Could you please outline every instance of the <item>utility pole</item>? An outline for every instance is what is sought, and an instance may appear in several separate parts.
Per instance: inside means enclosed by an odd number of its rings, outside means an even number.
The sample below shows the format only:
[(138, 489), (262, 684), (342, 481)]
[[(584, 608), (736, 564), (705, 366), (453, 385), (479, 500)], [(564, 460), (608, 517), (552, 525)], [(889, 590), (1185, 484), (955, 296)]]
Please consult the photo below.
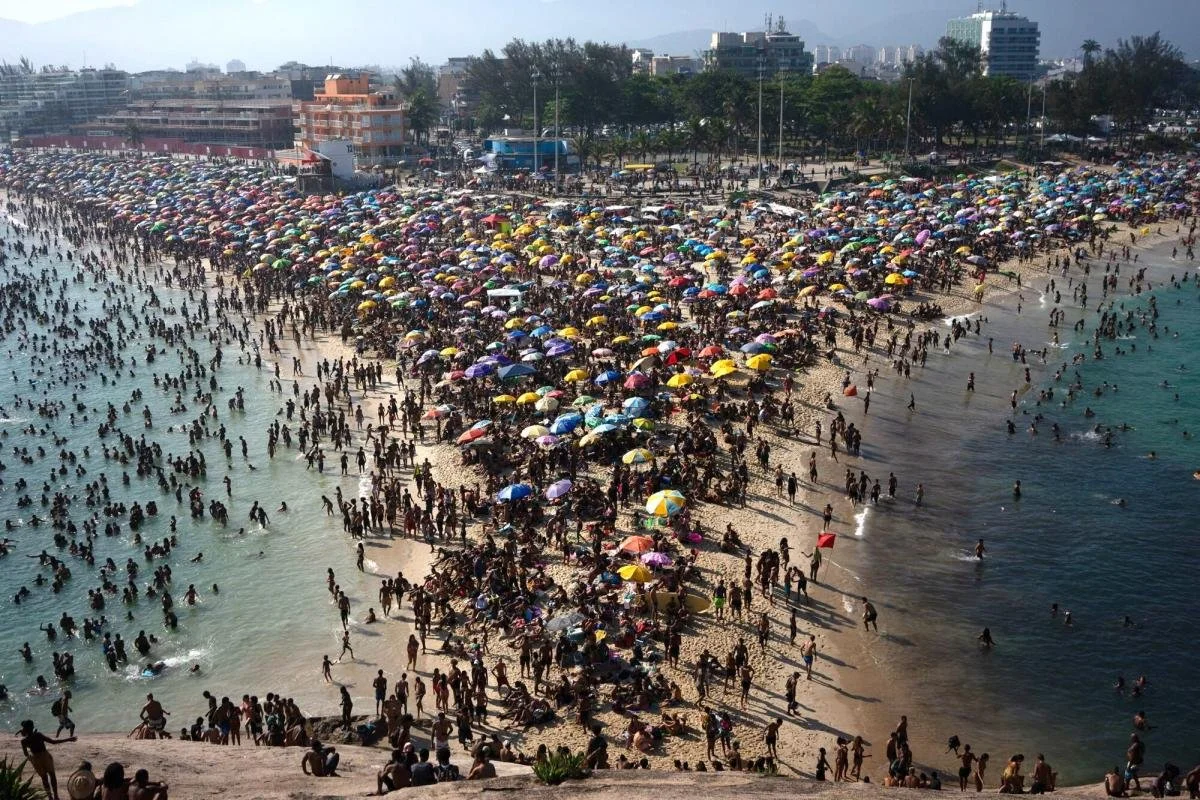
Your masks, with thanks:
[(906, 126), (905, 147), (904, 151), (905, 157), (905, 161), (909, 161), (910, 153), (911, 123), (913, 91), (914, 78), (909, 77), (908, 81), (909, 85), (908, 90), (908, 94), (906, 118)]

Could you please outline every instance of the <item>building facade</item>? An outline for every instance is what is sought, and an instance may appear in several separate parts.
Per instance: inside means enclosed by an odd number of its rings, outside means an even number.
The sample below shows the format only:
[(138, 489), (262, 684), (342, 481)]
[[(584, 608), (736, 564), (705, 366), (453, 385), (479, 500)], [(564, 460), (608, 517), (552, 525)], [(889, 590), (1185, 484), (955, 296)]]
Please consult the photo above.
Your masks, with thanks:
[(728, 70), (748, 78), (771, 77), (780, 72), (794, 72), (811, 73), (814, 61), (813, 54), (806, 51), (804, 42), (797, 36), (788, 32), (781, 18), (778, 25), (768, 31), (734, 32), (714, 32), (711, 37), (710, 49), (704, 53), (703, 68), (709, 71)]
[(29, 71), (10, 67), (0, 71), (0, 135), (6, 141), (16, 134), (35, 133), (68, 132), (73, 125), (123, 105), (128, 99), (129, 73), (114, 69), (53, 70)]
[(291, 102), (285, 101), (223, 101), (204, 99), (137, 100), (124, 108), (96, 116), (94, 120), (75, 126), (76, 133), (94, 136), (120, 136), (128, 138), (134, 133), (145, 138), (174, 138), (189, 143), (244, 146), (270, 150), (290, 147), (294, 139)]
[(1020, 15), (1005, 10), (997, 11), (981, 11), (966, 17), (949, 20), (946, 35), (951, 38), (979, 48), (983, 73), (989, 76), (1011, 77), (1023, 81), (1031, 80), (1037, 75), (1040, 43), (1040, 33), (1038, 23)]
[(405, 143), (405, 122), (403, 109), (390, 90), (371, 90), (368, 75), (339, 73), (327, 76), (322, 91), (311, 101), (297, 103), (296, 120), (299, 131), (296, 145), (320, 152), (320, 142), (331, 140), (343, 140), (351, 142), (354, 148), (356, 165), (360, 168), (394, 164), (402, 157)]

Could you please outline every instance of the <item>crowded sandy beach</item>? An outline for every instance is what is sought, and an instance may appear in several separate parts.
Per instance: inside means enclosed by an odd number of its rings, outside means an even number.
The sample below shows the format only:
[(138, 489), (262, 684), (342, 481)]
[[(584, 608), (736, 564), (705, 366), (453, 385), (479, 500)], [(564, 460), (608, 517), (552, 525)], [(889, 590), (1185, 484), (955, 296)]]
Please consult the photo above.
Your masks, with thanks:
[[(884, 677), (893, 613), (887, 586), (864, 585), (853, 571), (860, 514), (917, 513), (938, 496), (926, 477), (889, 468), (889, 450), (904, 443), (872, 438), (872, 417), (906, 418), (919, 427), (923, 408), (941, 400), (911, 388), (925, 366), (968, 344), (1010, 355), (1025, 371), (1021, 385), (987, 388), (1012, 406), (1057, 370), (1041, 341), (1095, 331), (1097, 347), (1152, 319), (1120, 318), (1105, 302), (1191, 281), (1197, 165), (1150, 159), (1113, 166), (1032, 167), (936, 181), (882, 177), (826, 194), (712, 205), (685, 195), (626, 205), (411, 185), (344, 196), (303, 196), (252, 165), (78, 153), (17, 151), (3, 160), (5, 347), (36, 352), (79, 347), (88, 364), (43, 375), (33, 392), (95, 380), (118, 383), (148, 369), (173, 403), (166, 420), (137, 408), (60, 407), (19, 390), (4, 398), (5, 417), (37, 415), (48, 447), (15, 455), (64, 476), (79, 465), (71, 428), (100, 426), (109, 468), (70, 492), (6, 482), (6, 492), (28, 497), (4, 544), (7, 562), (37, 594), (88, 581), (90, 607), (60, 606), (48, 633), (32, 620), (16, 640), (97, 643), (91, 650), (25, 657), (49, 676), (19, 740), (38, 774), (66, 776), (75, 765), (53, 765), (54, 740), (94, 733), (71, 718), (73, 660), (96, 659), (166, 680), (196, 670), (190, 705), (166, 707), (152, 697), (125, 712), (133, 738), (180, 738), (196, 745), (293, 746), (306, 774), (346, 772), (328, 737), (377, 747), (373, 762), (355, 751), (354, 792), (385, 792), (436, 775), (490, 778), (496, 761), (533, 765), (565, 747), (592, 769), (745, 771), (925, 788), (1052, 791), (1058, 772), (1044, 757), (1011, 757), (904, 705), (905, 688)], [(285, 528), (293, 515), (325, 519), (323, 546), (352, 554), (360, 578), (315, 562), (288, 588), (327, 601), (327, 619), (291, 619), (292, 626), (333, 628), (329, 649), (301, 654), (308, 672), (264, 675), (256, 685), (209, 686), (200, 663), (165, 664), (147, 633), (179, 627), (179, 612), (219, 588), (173, 583), (171, 567), (220, 559), (174, 537), (174, 516), (226, 530)], [(295, 506), (266, 495), (242, 508), (229, 484), (284, 458), (337, 486)], [(105, 296), (103, 311), (122, 328), (84, 323), (64, 284), (20, 280), (36, 256), (56, 257)], [(1147, 757), (1136, 718), (1107, 788), (1121, 795)], [(249, 439), (225, 436), (224, 418), (253, 403), (269, 405), (274, 419)], [(219, 378), (233, 361), (268, 377), (268, 396), (249, 396)], [(1029, 341), (991, 341), (994, 317), (1037, 316)], [(1148, 276), (1139, 258), (1169, 251), (1179, 276)], [(173, 515), (163, 541), (141, 541), (137, 528), (156, 515)], [(157, 346), (134, 354), (124, 343), (139, 322)], [(153, 289), (187, 294), (168, 314)], [(169, 431), (189, 439), (175, 455), (158, 440)], [(986, 627), (965, 649), (1001, 647)], [(141, 501), (120, 500), (118, 467)], [(222, 464), (206, 462), (200, 443), (225, 451)], [(343, 591), (351, 579), (367, 581), (374, 595)], [(967, 369), (960, 386), (974, 393), (976, 372)], [(973, 558), (994, 558), (981, 537)], [(1172, 780), (1195, 787), (1196, 770)], [(296, 704), (301, 688), (320, 702)]]

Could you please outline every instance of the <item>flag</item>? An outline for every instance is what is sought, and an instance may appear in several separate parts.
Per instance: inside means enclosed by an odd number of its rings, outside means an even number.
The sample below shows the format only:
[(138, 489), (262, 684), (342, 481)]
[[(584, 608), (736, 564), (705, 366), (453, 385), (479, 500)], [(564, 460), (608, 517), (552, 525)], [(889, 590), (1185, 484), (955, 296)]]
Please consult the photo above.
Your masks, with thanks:
[(836, 534), (829, 532), (823, 532), (818, 534), (817, 543), (817, 548), (833, 548), (836, 540)]

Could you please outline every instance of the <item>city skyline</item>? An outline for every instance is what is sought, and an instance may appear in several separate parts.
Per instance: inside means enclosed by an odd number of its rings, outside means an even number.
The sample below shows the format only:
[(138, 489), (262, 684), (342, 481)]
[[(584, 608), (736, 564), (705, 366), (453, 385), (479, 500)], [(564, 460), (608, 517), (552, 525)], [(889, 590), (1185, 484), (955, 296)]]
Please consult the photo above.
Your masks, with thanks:
[[(882, 0), (848, 0), (835, 8), (807, 7), (797, 13), (773, 0), (753, 0), (734, 9), (706, 0), (686, 5), (682, 0), (660, 0), (651, 12), (633, 0), (619, 0), (602, 16), (574, 0), (545, 0), (537, 7), (549, 13), (529, 15), (527, 4), (501, 0), (484, 5), (475, 0), (445, 0), (433, 16), (425, 6), (381, 0), (354, 0), (337, 15), (309, 0), (214, 0), (203, 8), (162, 0), (49, 0), (32, 9), (11, 0), (0, 0), (0, 59), (13, 63), (25, 56), (36, 65), (99, 66), (109, 62), (131, 71), (181, 67), (189, 60), (220, 64), (239, 59), (251, 70), (269, 70), (289, 60), (321, 64), (398, 66), (415, 56), (437, 65), (452, 56), (497, 50), (513, 37), (531, 40), (572, 37), (647, 47), (657, 54), (690, 55), (712, 31), (760, 31), (766, 14), (784, 14), (792, 32), (801, 36), (807, 46), (934, 46), (950, 18), (972, 14), (978, 6), (974, 0), (913, 0), (900, 12)], [(1200, 5), (1180, 0), (1148, 0), (1133, 10), (1114, 0), (1064, 0), (1049, 7), (1027, 0), (1010, 0), (1009, 9), (1038, 21), (1043, 31), (1042, 57), (1047, 60), (1073, 57), (1085, 38), (1111, 47), (1119, 37), (1161, 31), (1192, 59), (1200, 53)], [(487, 20), (488, 24), (465, 28), (445, 22), (465, 18)]]

